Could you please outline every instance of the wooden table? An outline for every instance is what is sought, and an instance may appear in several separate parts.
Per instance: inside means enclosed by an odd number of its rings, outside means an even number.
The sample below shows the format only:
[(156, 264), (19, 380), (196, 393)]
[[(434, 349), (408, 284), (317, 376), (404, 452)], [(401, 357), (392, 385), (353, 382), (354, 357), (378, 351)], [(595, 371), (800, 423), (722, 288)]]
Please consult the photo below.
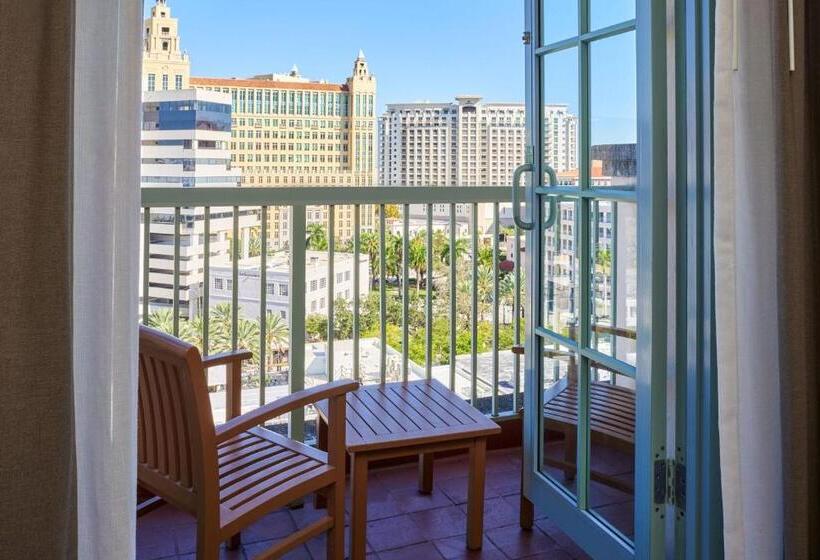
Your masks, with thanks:
[[(359, 560), (365, 557), (367, 514), (367, 481), (368, 465), (371, 461), (419, 454), (419, 492), (431, 494), (433, 482), (433, 454), (442, 451), (467, 448), (469, 452), (468, 502), (467, 513), (467, 549), (476, 550), (481, 549), (483, 534), (483, 517), (485, 474), (486, 440), (488, 436), (500, 433), (500, 427), (436, 380), (364, 386), (347, 395), (346, 428), (346, 445), (351, 461), (351, 540), (350, 559)], [(319, 427), (319, 445), (321, 449), (327, 449), (327, 402), (316, 404), (320, 418)]]

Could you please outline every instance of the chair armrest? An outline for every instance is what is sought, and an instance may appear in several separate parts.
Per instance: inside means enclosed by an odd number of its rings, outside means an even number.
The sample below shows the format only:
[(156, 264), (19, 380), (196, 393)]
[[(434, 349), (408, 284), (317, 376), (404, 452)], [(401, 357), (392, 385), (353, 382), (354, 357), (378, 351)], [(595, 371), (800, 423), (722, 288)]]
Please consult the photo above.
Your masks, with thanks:
[(233, 362), (251, 359), (253, 355), (251, 351), (245, 350), (238, 350), (236, 351), (220, 353), (203, 357), (202, 362), (204, 368), (208, 368), (221, 365), (225, 365)]
[(221, 443), (251, 428), (259, 425), (266, 421), (310, 404), (323, 400), (341, 396), (351, 391), (358, 389), (360, 383), (350, 380), (340, 380), (297, 392), (262, 406), (254, 410), (230, 420), (216, 428), (216, 435), (217, 443)]

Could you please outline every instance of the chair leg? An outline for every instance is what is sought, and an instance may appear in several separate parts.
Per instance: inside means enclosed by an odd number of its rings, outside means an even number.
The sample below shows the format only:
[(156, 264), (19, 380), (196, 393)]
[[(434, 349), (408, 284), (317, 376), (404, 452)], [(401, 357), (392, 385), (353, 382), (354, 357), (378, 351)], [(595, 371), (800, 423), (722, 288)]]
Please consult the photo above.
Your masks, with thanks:
[(327, 509), (329, 514), (333, 517), (333, 525), (328, 532), (327, 539), (327, 556), (328, 560), (343, 560), (345, 556), (345, 524), (344, 520), (345, 508), (344, 496), (345, 490), (345, 480), (335, 482), (332, 487), (328, 489)]
[[(567, 427), (564, 432), (564, 460), (567, 464), (575, 466), (577, 457), (577, 432), (574, 427)], [(564, 471), (565, 480), (570, 481), (575, 480), (576, 474), (575, 468), (565, 468)]]
[[(317, 439), (318, 449), (324, 451), (328, 451), (328, 426), (317, 414)], [(327, 488), (324, 488), (317, 491), (314, 495), (314, 509), (323, 509), (327, 507), (327, 500), (326, 496)]]
[(197, 528), (197, 549), (196, 560), (219, 560), (219, 553), (220, 543), (218, 539), (216, 531), (211, 530), (200, 523)]
[(236, 550), (240, 547), (241, 543), (241, 533), (237, 533), (231, 537), (227, 542), (226, 540), (226, 545), (227, 549), (232, 550)]

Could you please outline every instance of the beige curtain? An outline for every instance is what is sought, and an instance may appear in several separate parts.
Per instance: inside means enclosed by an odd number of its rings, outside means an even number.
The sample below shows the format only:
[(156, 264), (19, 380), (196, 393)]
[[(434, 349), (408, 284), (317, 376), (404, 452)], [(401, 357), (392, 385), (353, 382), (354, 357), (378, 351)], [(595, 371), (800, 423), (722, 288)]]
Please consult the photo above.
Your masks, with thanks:
[(778, 210), (779, 220), (778, 240), (779, 256), (778, 272), (780, 320), (780, 353), (784, 519), (784, 558), (796, 560), (820, 557), (820, 452), (820, 421), (818, 417), (820, 362), (820, 223), (820, 62), (820, 6), (816, 0), (792, 0), (790, 12), (786, 1), (775, 8), (772, 14), (775, 42), (775, 79), (777, 127)]
[(72, 5), (71, 0), (30, 0), (23, 2), (0, 2), (0, 134), (0, 346), (0, 557), (6, 558), (76, 558), (76, 487), (75, 478), (71, 323), (71, 259), (72, 155), (70, 143), (71, 109)]
[(0, 2), (0, 133), (0, 287), (0, 555), (3, 559), (125, 559), (134, 557), (135, 473), (136, 316), (138, 269), (140, 69), (142, 3), (129, 0), (29, 0)]
[(783, 178), (777, 172), (774, 73), (775, 51), (771, 17), (775, 4), (786, 5), (781, 0), (717, 0), (715, 19), (714, 133), (715, 165), (714, 211), (715, 299), (721, 484), (724, 516), (724, 551), (728, 559), (782, 559), (783, 512), (781, 451), (779, 339), (777, 335), (780, 316), (777, 272), (778, 190)]
[(820, 71), (820, 4), (814, 0), (718, 0), (716, 8), (715, 91), (715, 229), (716, 305), (721, 466), (726, 558), (804, 559), (820, 557), (820, 484), (818, 479), (820, 340), (820, 292), (817, 268), (820, 256)]

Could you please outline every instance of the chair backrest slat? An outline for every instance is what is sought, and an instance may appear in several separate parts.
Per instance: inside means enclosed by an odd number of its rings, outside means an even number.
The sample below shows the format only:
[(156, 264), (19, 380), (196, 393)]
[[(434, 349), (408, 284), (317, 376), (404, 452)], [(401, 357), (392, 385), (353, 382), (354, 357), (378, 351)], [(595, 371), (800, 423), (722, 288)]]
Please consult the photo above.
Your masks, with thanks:
[(198, 350), (191, 345), (155, 330), (140, 326), (139, 370), (138, 469), (140, 480), (150, 490), (161, 491), (186, 510), (196, 503), (216, 500), (217, 492), (215, 475), (217, 466), (214, 426), (201, 358)]

